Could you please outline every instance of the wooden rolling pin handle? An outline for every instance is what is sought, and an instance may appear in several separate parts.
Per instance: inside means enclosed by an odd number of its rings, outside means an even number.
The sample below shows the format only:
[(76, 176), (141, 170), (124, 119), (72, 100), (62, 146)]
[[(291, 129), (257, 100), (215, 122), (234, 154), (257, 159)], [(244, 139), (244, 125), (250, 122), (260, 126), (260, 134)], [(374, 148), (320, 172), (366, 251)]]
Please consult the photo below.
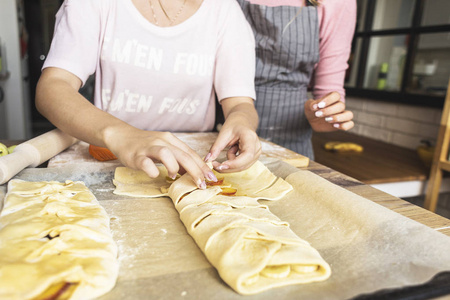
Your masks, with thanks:
[(0, 184), (5, 183), (23, 169), (29, 167), (36, 167), (72, 145), (78, 140), (64, 133), (58, 129), (53, 130), (48, 132), (23, 143), (18, 145), (15, 149), (13, 153), (0, 157)]

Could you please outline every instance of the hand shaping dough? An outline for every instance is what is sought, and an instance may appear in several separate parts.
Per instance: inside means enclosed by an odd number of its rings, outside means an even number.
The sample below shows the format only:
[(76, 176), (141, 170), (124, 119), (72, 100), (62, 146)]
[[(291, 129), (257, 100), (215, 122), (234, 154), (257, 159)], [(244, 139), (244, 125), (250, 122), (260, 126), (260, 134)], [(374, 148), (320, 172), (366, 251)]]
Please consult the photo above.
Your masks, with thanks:
[[(278, 200), (292, 190), (292, 186), (281, 178), (277, 177), (259, 161), (245, 171), (233, 173), (215, 173), (216, 177), (224, 180), (220, 185), (211, 184), (206, 190), (198, 190), (190, 176), (184, 175), (171, 184), (168, 193), (180, 215), (182, 221), (190, 234), (211, 263), (218, 271), (222, 279), (240, 294), (254, 294), (274, 287), (325, 280), (331, 275), (330, 266), (324, 261), (318, 252), (305, 241), (301, 239), (289, 228), (289, 224), (280, 220), (270, 212), (267, 206), (259, 203), (257, 199)], [(137, 184), (130, 176), (126, 176), (130, 186), (120, 188), (127, 191), (128, 195), (143, 197), (164, 193), (159, 191), (155, 192), (156, 182), (167, 184), (163, 173), (156, 179), (140, 178), (138, 194), (130, 192)], [(225, 195), (225, 190), (234, 190), (231, 196)], [(142, 191), (152, 191), (149, 195)]]
[(186, 175), (175, 181), (169, 189), (169, 195), (172, 199), (183, 223), (192, 237), (211, 263), (218, 271), (222, 279), (240, 294), (254, 294), (271, 288), (293, 284), (314, 282), (327, 279), (331, 273), (330, 267), (310, 244), (300, 238), (289, 228), (289, 224), (280, 220), (270, 212), (267, 206), (259, 204), (257, 199), (277, 200), (293, 189), (291, 185), (280, 178), (276, 178), (262, 163), (257, 162), (250, 168), (239, 173), (216, 174), (225, 177), (224, 182), (237, 190), (234, 196), (221, 195), (222, 190), (221, 186), (212, 186), (204, 190), (197, 189), (191, 179)]
[(0, 216), (0, 299), (92, 299), (104, 294), (113, 289), (118, 273), (117, 249), (110, 232), (109, 218), (94, 196), (82, 182), (29, 182), (18, 180), (11, 180), (8, 185), (8, 192), (5, 198), (5, 204)]

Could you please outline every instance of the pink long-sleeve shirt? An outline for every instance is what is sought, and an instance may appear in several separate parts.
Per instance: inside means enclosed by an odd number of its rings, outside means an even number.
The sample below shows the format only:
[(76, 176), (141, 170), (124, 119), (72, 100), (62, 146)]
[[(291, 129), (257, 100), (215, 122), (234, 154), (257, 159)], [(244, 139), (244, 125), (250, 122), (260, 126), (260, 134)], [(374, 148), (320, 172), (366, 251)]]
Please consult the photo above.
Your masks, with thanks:
[[(316, 64), (311, 82), (312, 92), (315, 99), (320, 98), (333, 91), (339, 92), (343, 101), (345, 97), (344, 82), (346, 70), (348, 67), (348, 60), (351, 49), (351, 43), (355, 29), (356, 19), (356, 0), (321, 0), (318, 7), (319, 31), (319, 43), (320, 61)], [(304, 6), (304, 0), (246, 0), (253, 4), (269, 6), (294, 6), (299, 7)]]

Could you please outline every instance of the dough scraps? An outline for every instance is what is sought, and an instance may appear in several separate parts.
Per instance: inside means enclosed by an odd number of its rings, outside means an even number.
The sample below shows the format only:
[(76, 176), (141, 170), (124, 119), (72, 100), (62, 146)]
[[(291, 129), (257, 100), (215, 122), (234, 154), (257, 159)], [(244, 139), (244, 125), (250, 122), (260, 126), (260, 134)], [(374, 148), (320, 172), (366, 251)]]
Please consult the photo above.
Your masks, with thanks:
[(108, 292), (114, 287), (118, 274), (117, 248), (110, 231), (109, 218), (106, 212), (99, 204), (96, 198), (82, 182), (67, 181), (63, 183), (54, 181), (30, 182), (19, 180), (11, 180), (8, 185), (8, 192), (5, 197), (5, 204), (0, 216), (0, 299), (90, 299), (98, 297)]
[[(189, 175), (183, 175), (171, 184), (168, 193), (180, 215), (182, 221), (190, 234), (210, 262), (218, 271), (222, 279), (237, 292), (241, 294), (255, 294), (275, 287), (326, 280), (331, 274), (330, 267), (310, 244), (300, 238), (289, 228), (289, 224), (281, 220), (271, 213), (267, 206), (259, 203), (257, 199), (272, 200), (279, 200), (294, 188), (281, 178), (276, 177), (263, 163), (257, 161), (254, 165), (245, 171), (233, 173), (215, 173), (219, 183), (209, 182), (206, 190), (199, 190)], [(140, 197), (163, 195), (161, 191), (154, 192), (157, 186), (156, 182), (166, 183), (163, 173), (156, 179), (143, 179), (138, 171), (139, 176), (128, 176), (124, 179), (130, 186), (126, 188), (128, 195)], [(138, 184), (142, 185), (137, 193), (130, 191)], [(131, 177), (139, 177), (138, 183)], [(141, 191), (152, 191), (149, 195)]]

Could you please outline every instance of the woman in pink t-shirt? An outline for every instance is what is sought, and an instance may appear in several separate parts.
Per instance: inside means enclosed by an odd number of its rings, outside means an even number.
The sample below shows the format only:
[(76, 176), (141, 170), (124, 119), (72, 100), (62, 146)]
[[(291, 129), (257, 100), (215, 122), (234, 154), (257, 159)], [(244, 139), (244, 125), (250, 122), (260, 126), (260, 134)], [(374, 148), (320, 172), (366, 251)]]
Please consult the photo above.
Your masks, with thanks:
[[(309, 157), (314, 158), (311, 140), (312, 130), (319, 131), (348, 130), (354, 126), (352, 112), (345, 109), (345, 92), (343, 86), (356, 20), (356, 0), (322, 0), (318, 1), (298, 0), (237, 0), (254, 32), (256, 43), (256, 72), (255, 76), (256, 92), (256, 106), (260, 120), (258, 131), (259, 136)], [(311, 87), (314, 100), (308, 100), (307, 88)]]
[[(258, 117), (253, 103), (255, 98), (254, 81), (255, 45), (252, 31), (236, 0), (65, 0), (57, 14), (54, 36), (37, 88), (36, 103), (38, 110), (59, 128), (71, 135), (89, 143), (110, 149), (124, 165), (143, 170), (153, 178), (159, 174), (154, 162), (162, 162), (166, 167), (170, 176), (174, 178), (179, 170), (188, 172), (200, 188), (206, 188), (205, 179), (216, 181), (214, 175), (202, 159), (195, 152), (169, 132), (185, 131), (209, 131), (213, 129), (217, 97), (226, 117), (226, 121), (206, 160), (212, 161), (215, 168), (224, 172), (244, 170), (259, 158), (261, 147), (256, 131)], [(95, 74), (94, 106), (78, 92), (91, 74)], [(222, 150), (228, 146), (228, 160), (220, 164), (214, 160)]]

